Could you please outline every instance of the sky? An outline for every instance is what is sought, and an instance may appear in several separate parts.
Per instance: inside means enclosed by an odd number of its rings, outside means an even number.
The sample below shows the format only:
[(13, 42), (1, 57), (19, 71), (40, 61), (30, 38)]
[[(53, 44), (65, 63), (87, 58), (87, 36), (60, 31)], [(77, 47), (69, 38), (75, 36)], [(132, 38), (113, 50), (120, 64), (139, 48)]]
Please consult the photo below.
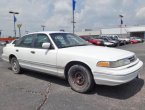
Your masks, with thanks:
[[(19, 12), (19, 15), (16, 15), (17, 20), (16, 25), (18, 24), (22, 24), (21, 31), (23, 36), (27, 31), (31, 32), (42, 31), (42, 29), (41, 25), (46, 25), (45, 30), (50, 31), (57, 31), (61, 29), (63, 29), (66, 31), (72, 32), (72, 0), (0, 0), (0, 30), (2, 30), (2, 36), (14, 36), (13, 15), (8, 12), (10, 11), (14, 11)], [(123, 18), (124, 24), (128, 26), (133, 25), (145, 25), (145, 0), (76, 0), (75, 19), (76, 22), (75, 27), (75, 31), (81, 31), (85, 29), (91, 29), (96, 30), (100, 28), (104, 28), (117, 27), (120, 25), (120, 20), (119, 16), (120, 14), (124, 16)], [(18, 29), (16, 26), (17, 30), (17, 37), (18, 35)]]

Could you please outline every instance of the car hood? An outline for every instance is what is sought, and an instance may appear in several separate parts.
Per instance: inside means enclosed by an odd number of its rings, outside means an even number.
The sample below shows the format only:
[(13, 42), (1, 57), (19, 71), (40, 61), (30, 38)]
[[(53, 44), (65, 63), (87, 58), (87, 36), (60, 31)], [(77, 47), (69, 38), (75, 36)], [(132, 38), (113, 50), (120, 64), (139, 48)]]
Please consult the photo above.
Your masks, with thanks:
[(133, 56), (134, 54), (135, 53), (119, 49), (111, 48), (107, 47), (103, 47), (97, 46), (89, 45), (87, 46), (81, 46), (71, 47), (59, 49), (59, 51), (60, 53), (72, 56), (72, 55), (75, 56), (80, 56), (80, 58), (86, 57), (91, 58), (98, 59), (96, 60), (110, 61), (114, 61), (129, 57)]

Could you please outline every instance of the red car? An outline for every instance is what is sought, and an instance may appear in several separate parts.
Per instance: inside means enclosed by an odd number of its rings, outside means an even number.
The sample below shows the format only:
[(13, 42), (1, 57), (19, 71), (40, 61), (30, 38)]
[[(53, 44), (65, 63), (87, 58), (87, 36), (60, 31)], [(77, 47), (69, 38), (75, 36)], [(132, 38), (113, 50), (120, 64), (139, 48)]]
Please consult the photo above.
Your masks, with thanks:
[(101, 45), (103, 45), (103, 41), (102, 41), (98, 39), (94, 39), (93, 37), (89, 36), (80, 36), (80, 37), (89, 42), (95, 45), (103, 46)]
[(139, 41), (135, 39), (131, 39), (130, 42), (131, 44), (135, 44), (140, 42)]

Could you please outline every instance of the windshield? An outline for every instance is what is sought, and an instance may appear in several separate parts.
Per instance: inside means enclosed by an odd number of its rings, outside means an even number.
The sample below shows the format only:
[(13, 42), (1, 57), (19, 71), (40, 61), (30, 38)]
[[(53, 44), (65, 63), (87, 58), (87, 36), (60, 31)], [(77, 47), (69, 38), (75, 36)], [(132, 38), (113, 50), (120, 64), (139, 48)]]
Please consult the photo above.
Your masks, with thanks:
[(107, 37), (108, 40), (112, 40), (112, 38), (111, 37)]
[(89, 45), (91, 44), (87, 42), (81, 38), (76, 35), (69, 33), (54, 33), (50, 34), (51, 37), (54, 42), (58, 48), (64, 48), (68, 47), (79, 46)]
[(118, 40), (117, 37), (111, 37), (111, 39), (116, 40)]

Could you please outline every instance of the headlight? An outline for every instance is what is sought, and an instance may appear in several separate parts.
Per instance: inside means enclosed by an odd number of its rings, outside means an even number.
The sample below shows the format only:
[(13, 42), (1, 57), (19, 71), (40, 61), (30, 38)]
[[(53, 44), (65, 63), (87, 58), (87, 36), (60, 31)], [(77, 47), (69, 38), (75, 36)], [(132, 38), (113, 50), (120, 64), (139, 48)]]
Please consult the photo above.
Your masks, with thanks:
[(124, 66), (130, 64), (130, 60), (128, 59), (120, 59), (122, 60), (107, 62), (109, 61), (101, 61), (97, 63), (97, 66), (102, 67), (108, 67), (112, 68)]
[(111, 66), (109, 67), (113, 67), (112, 68), (124, 66), (130, 64), (130, 60), (128, 59), (121, 59), (123, 60), (114, 61), (116, 62), (111, 62)]

